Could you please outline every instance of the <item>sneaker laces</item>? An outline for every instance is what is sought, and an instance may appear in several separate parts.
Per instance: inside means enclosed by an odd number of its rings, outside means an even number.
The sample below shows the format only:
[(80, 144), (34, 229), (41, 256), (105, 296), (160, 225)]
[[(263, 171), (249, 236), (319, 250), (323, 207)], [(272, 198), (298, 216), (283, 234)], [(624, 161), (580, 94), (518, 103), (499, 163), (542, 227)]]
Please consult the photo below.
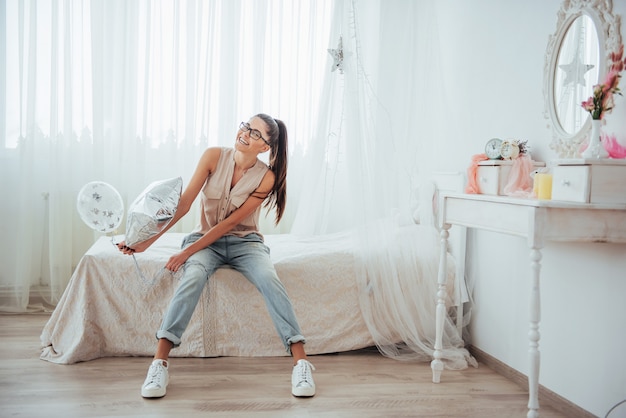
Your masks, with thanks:
[(305, 360), (299, 360), (296, 365), (296, 376), (298, 382), (296, 386), (301, 386), (305, 384), (310, 386), (313, 384), (312, 371), (316, 369), (311, 363)]
[(159, 387), (164, 387), (164, 380), (166, 367), (161, 363), (153, 363), (150, 367), (148, 373), (144, 386), (147, 386), (153, 384)]

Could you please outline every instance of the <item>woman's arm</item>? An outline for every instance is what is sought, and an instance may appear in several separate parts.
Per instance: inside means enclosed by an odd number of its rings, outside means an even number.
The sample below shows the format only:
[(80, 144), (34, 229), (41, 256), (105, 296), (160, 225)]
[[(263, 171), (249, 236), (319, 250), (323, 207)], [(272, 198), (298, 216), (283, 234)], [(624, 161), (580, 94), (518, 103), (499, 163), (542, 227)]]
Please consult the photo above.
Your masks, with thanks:
[(243, 220), (251, 214), (260, 206), (271, 191), (274, 183), (274, 173), (269, 169), (264, 176), (259, 186), (246, 200), (239, 208), (232, 212), (229, 216), (206, 232), (201, 238), (171, 257), (168, 261), (165, 267), (170, 270), (176, 272), (192, 254), (210, 245), (231, 230)]
[(200, 159), (189, 183), (181, 195), (174, 217), (163, 230), (154, 236), (146, 240), (136, 244), (133, 248), (126, 247), (124, 241), (118, 244), (119, 249), (126, 254), (131, 254), (135, 252), (143, 252), (163, 234), (177, 223), (189, 210), (210, 174), (214, 172), (221, 153), (221, 148), (208, 148), (203, 154)]

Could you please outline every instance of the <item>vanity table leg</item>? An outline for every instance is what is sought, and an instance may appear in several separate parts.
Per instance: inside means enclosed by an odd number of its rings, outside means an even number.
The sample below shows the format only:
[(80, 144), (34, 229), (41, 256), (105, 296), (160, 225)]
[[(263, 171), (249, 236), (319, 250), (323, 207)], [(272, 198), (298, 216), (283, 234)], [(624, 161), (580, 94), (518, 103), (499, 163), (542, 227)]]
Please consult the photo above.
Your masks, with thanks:
[(434, 352), (433, 356), (434, 358), (431, 363), (431, 367), (433, 374), (433, 383), (439, 383), (444, 366), (442, 360), (442, 341), (444, 322), (446, 313), (445, 298), (447, 294), (446, 288), (447, 270), (447, 252), (449, 232), (450, 225), (444, 225), (440, 233), (440, 255), (438, 275), (438, 288), (436, 296), (437, 300), (436, 315), (436, 334)]
[(539, 248), (532, 248), (530, 254), (532, 276), (530, 301), (529, 359), (530, 363), (529, 376), (529, 397), (527, 418), (535, 418), (539, 417), (539, 404), (538, 397), (539, 377), (540, 363), (539, 340), (540, 338), (539, 325), (541, 315), (540, 302), (540, 275), (542, 254)]

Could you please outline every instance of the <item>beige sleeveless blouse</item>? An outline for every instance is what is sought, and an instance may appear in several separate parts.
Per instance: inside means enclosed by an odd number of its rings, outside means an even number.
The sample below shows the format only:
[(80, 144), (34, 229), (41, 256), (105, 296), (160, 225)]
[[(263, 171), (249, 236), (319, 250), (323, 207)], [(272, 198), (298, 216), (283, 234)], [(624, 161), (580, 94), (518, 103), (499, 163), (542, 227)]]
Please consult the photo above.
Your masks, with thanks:
[[(253, 191), (257, 189), (269, 168), (266, 164), (257, 159), (256, 164), (245, 172), (243, 176), (231, 190), (231, 184), (235, 165), (233, 148), (222, 148), (220, 156), (215, 172), (208, 177), (201, 192), (201, 215), (200, 223), (193, 232), (205, 233), (227, 217), (244, 203)], [(259, 233), (258, 223), (261, 205), (252, 213), (225, 235), (244, 236), (254, 232)]]

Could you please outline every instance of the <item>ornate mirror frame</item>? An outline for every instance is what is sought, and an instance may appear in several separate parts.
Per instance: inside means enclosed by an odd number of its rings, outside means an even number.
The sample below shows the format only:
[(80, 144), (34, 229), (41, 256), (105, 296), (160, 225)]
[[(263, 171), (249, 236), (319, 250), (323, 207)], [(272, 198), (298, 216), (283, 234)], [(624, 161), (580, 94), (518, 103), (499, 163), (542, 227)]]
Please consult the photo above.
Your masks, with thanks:
[[(549, 37), (545, 55), (543, 92), (544, 98), (544, 117), (549, 120), (548, 127), (552, 129), (552, 140), (549, 147), (555, 151), (559, 158), (577, 158), (580, 145), (589, 133), (591, 123), (589, 117), (577, 133), (569, 133), (561, 125), (557, 112), (555, 97), (555, 83), (559, 54), (565, 38), (573, 22), (579, 17), (583, 15), (590, 17), (594, 24), (598, 34), (600, 64), (598, 73), (601, 81), (606, 72), (607, 65), (610, 61), (610, 53), (616, 51), (621, 44), (620, 21), (620, 16), (612, 13), (612, 0), (563, 0), (561, 7), (557, 14), (557, 25), (556, 32)], [(597, 80), (592, 84), (598, 84)]]

